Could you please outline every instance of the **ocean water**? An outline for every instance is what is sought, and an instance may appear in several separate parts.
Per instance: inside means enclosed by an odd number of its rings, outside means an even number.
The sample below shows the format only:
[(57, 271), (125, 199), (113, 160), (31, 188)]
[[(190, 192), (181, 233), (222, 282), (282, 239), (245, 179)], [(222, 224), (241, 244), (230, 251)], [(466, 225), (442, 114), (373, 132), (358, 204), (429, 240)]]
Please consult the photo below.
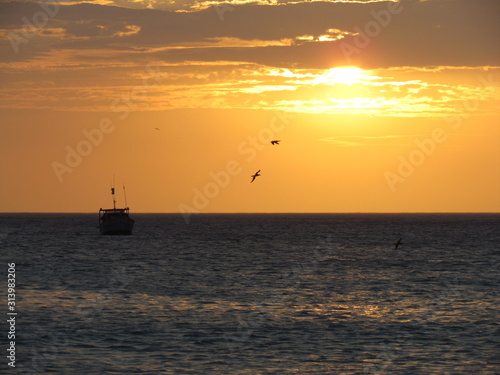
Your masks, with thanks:
[[(102, 236), (97, 233), (97, 214), (0, 214), (0, 241), (3, 284), (0, 306), (3, 311), (1, 342), (4, 355), (9, 350), (6, 289), (9, 263), (15, 263), (15, 350), (15, 369), (3, 354), (0, 373), (27, 374), (447, 374), (500, 374), (499, 304), (500, 214), (457, 214), (193, 215), (188, 226), (180, 215), (154, 214), (131, 214), (136, 221), (133, 236)], [(401, 237), (403, 242), (396, 251), (393, 244)]]

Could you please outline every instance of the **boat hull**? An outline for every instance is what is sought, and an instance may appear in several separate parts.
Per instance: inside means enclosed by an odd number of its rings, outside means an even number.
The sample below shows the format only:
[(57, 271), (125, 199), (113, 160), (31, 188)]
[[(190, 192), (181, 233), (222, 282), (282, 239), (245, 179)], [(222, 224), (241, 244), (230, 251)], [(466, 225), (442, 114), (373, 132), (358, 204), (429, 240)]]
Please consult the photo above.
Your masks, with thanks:
[(131, 235), (134, 223), (135, 220), (129, 219), (127, 220), (119, 220), (106, 223), (100, 225), (100, 233), (103, 235)]
[(135, 221), (129, 217), (129, 208), (119, 209), (114, 208), (112, 209), (100, 209), (99, 216), (99, 230), (102, 235), (131, 235), (133, 227)]

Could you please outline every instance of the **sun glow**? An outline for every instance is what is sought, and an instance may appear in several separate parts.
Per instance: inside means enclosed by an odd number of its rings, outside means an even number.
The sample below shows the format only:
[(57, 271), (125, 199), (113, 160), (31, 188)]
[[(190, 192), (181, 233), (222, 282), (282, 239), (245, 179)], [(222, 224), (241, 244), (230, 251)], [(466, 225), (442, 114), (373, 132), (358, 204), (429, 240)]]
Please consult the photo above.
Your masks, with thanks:
[(338, 83), (343, 84), (350, 85), (361, 82), (366, 76), (365, 71), (359, 68), (355, 67), (337, 67), (328, 70), (320, 79), (322, 79), (324, 83), (333, 84)]

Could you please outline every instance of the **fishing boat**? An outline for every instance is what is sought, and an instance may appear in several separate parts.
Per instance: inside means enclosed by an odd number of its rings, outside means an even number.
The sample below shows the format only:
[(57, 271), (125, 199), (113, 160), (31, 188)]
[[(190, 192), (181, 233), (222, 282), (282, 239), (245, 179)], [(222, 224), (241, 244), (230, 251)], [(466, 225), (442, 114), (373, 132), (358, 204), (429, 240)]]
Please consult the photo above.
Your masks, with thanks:
[[(101, 235), (131, 235), (133, 226), (135, 221), (129, 217), (129, 207), (121, 208), (116, 208), (115, 189), (111, 187), (111, 192), (113, 199), (113, 209), (106, 209), (100, 208), (99, 213), (99, 227)], [(125, 197), (125, 206), (127, 206), (126, 201), (126, 194)], [(124, 194), (125, 192), (125, 186), (124, 188)]]

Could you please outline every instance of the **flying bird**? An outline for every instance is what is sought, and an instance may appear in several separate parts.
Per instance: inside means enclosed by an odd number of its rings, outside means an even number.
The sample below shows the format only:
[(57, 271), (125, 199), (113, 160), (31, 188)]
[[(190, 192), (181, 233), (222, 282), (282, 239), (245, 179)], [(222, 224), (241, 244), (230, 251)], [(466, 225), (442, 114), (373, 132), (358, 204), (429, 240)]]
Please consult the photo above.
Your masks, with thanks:
[(402, 242), (402, 238), (400, 238), (395, 244), (395, 250), (397, 250), (399, 246)]
[(250, 177), (252, 177), (251, 184), (255, 179), (256, 177), (260, 176), (259, 172), (262, 170), (258, 170), (255, 174)]
[(273, 145), (279, 145), (280, 140), (272, 140), (270, 143)]
[(160, 128), (155, 127), (155, 130), (160, 130)]

